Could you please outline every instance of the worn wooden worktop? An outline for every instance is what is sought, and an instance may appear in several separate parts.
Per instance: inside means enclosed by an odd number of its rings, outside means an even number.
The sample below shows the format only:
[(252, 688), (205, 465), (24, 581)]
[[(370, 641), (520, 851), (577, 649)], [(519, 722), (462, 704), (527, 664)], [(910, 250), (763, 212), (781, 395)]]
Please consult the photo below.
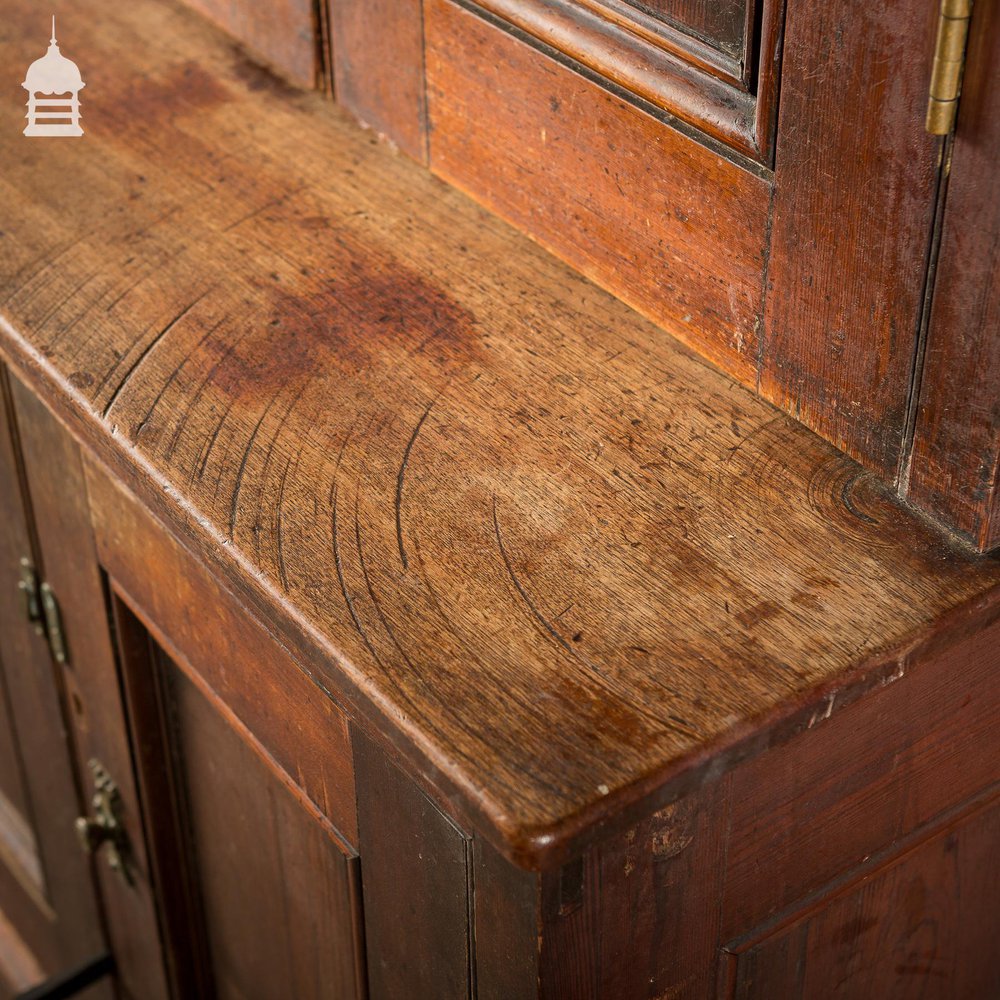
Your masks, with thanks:
[[(316, 681), (399, 748), (455, 806), (518, 862), (542, 866), (564, 856), (609, 822), (625, 822), (799, 728), (817, 724), (865, 690), (901, 675), (944, 615), (955, 630), (1000, 581), (1000, 567), (956, 549), (828, 445), (682, 349), (667, 336), (479, 208), (351, 124), (319, 97), (285, 89), (192, 15), (152, 0), (82, 0), (60, 21), (60, 45), (84, 72), (82, 140), (22, 139), (23, 92), (8, 87), (0, 108), (0, 347), (81, 438), (294, 649)], [(45, 50), (48, 23), (27, 0), (6, 4), (0, 64), (24, 67)]]

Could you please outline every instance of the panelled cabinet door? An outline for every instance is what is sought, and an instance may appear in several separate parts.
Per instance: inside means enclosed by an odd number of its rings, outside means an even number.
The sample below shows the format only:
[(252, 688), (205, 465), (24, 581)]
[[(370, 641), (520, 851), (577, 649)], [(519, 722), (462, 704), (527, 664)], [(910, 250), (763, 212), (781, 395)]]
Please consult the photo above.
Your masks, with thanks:
[[(24, 457), (24, 479), (35, 517), (40, 568), (58, 606), (65, 648), (60, 677), (68, 699), (68, 718), (82, 793), (92, 819), (96, 761), (114, 782), (119, 824), (128, 842), (126, 873), (112, 868), (107, 845), (94, 848), (94, 864), (110, 950), (114, 955), (119, 993), (135, 1000), (165, 1000), (167, 993), (152, 886), (149, 877), (141, 812), (132, 776), (132, 764), (102, 577), (96, 554), (79, 447), (46, 406), (12, 374), (9, 387)], [(70, 856), (76, 864), (86, 864), (72, 827), (79, 808), (59, 818), (46, 818), (45, 829), (70, 841)], [(15, 708), (16, 720), (31, 718)]]
[(95, 959), (106, 950), (89, 865), (78, 844), (73, 825), (82, 808), (74, 777), (57, 677), (44, 634), (30, 619), (42, 613), (34, 593), (41, 579), (23, 487), (20, 458), (5, 370), (0, 369), (0, 670), (0, 998)]
[(191, 663), (180, 665), (164, 652), (121, 599), (115, 598), (115, 614), (154, 868), (158, 875), (167, 946), (176, 966), (176, 991), (179, 996), (245, 1000), (293, 997), (305, 1000), (364, 997), (359, 868), (357, 855), (303, 790), (236, 719)]

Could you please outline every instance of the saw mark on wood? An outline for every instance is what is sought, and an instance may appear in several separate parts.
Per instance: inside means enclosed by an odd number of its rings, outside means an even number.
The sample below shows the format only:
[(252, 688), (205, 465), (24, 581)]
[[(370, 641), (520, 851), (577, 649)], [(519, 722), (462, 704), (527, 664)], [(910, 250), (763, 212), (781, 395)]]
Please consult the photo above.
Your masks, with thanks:
[(184, 308), (149, 342), (129, 368), (124, 376), (112, 393), (102, 412), (102, 417), (107, 418), (113, 406), (120, 396), (126, 385), (142, 363), (169, 332), (181, 322), (213, 289), (209, 288)]
[[(290, 590), (283, 549), (283, 508), (287, 475), (292, 462), (290, 457), (286, 462), (280, 479), (276, 510), (275, 523), (276, 547), (279, 575), (283, 588), (286, 593)], [(301, 449), (295, 460), (296, 467), (301, 453)]]
[(543, 614), (517, 576), (503, 540), (498, 518), (496, 498), (494, 495), (492, 507), (492, 514), (495, 538), (509, 577), (516, 590), (535, 619), (545, 632), (572, 656), (576, 659), (580, 659), (579, 654)]
[(233, 540), (238, 512), (238, 507), (243, 478), (249, 457), (261, 427), (264, 421), (280, 394), (280, 392), (271, 398), (261, 414), (247, 443), (237, 471), (231, 502), (228, 537)]
[(427, 406), (418, 421), (406, 445), (397, 476), (395, 499), (395, 510), (396, 530), (399, 554), (403, 569), (408, 570), (408, 560), (404, 545), (402, 527), (402, 500), (406, 471), (413, 446), (425, 421), (438, 397), (434, 398)]
[[(222, 326), (224, 320), (220, 320), (206, 331), (201, 338), (193, 351), (189, 352), (181, 362), (174, 369), (166, 381), (159, 389), (146, 413), (135, 429), (132, 439), (137, 441), (140, 435), (167, 391), (174, 382), (196, 351), (203, 346), (215, 330)], [(197, 397), (188, 406), (181, 421), (181, 431), (186, 420)], [(173, 449), (169, 448), (165, 455), (166, 459), (172, 456)]]
[[(234, 351), (241, 338), (237, 337), (233, 342), (229, 344), (204, 378), (192, 397), (171, 438), (167, 448), (164, 453), (165, 459), (171, 459), (179, 443), (181, 437), (189, 419), (213, 377), (223, 363)], [(224, 320), (213, 326), (209, 333), (213, 332), (223, 324)]]
[[(206, 443), (200, 461), (197, 465), (197, 477), (200, 481), (204, 476), (210, 456), (223, 426), (233, 407), (236, 401), (235, 398), (231, 398), (221, 415)], [(195, 473), (193, 468), (191, 480), (193, 480)]]

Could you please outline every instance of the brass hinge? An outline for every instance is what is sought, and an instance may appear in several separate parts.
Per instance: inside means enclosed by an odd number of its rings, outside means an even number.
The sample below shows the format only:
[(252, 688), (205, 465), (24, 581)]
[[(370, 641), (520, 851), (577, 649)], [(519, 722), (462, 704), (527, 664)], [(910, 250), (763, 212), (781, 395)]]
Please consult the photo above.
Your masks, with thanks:
[(972, 0), (941, 0), (937, 35), (926, 118), (926, 131), (934, 135), (948, 135), (954, 128), (960, 94), (969, 24), (972, 8)]
[(65, 664), (68, 660), (67, 644), (58, 604), (52, 587), (46, 582), (40, 581), (38, 574), (30, 559), (23, 557), (20, 561), (20, 573), (18, 588), (22, 596), (25, 616), (39, 635), (45, 635), (53, 657), (58, 664)]

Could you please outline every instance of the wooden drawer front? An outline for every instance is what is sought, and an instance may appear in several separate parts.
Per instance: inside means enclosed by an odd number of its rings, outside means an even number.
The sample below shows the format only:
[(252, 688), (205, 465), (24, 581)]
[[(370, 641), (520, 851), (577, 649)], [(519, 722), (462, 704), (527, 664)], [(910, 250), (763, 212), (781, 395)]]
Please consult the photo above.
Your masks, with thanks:
[(350, 736), (346, 719), (329, 697), (314, 684), (280, 644), (185, 550), (169, 536), (159, 522), (93, 463), (88, 463), (88, 482), (100, 557), (117, 590), (172, 659), (210, 689), (301, 788), (350, 845), (357, 845), (357, 824)]

